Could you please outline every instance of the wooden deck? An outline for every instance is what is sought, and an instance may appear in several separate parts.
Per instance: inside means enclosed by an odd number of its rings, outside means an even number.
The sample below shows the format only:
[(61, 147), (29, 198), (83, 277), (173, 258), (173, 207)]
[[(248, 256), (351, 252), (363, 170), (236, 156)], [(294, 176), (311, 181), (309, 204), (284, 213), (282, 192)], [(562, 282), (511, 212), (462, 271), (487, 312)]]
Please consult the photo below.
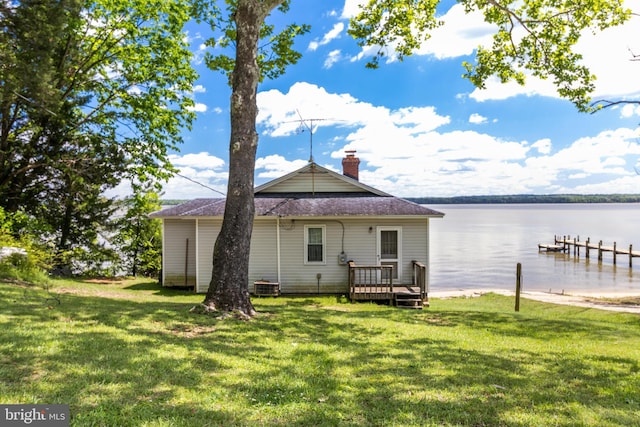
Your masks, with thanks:
[(413, 284), (393, 284), (393, 270), (391, 266), (383, 265), (357, 265), (353, 262), (349, 262), (349, 294), (351, 301), (383, 301), (395, 306), (405, 308), (414, 308), (421, 309), (424, 305), (428, 306), (428, 294), (426, 286), (426, 265), (413, 260)]

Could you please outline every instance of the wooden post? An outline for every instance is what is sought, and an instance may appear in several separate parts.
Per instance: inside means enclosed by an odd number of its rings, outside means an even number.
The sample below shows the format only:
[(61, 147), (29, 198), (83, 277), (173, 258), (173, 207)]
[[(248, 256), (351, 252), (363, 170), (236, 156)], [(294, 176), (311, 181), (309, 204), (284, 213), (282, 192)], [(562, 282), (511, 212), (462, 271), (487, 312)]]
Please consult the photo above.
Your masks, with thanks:
[(515, 305), (515, 311), (519, 313), (520, 303), (521, 281), (521, 263), (517, 263), (516, 280), (516, 284)]
[(574, 244), (573, 251), (574, 257), (576, 256), (577, 246), (577, 238), (574, 237)]
[(602, 248), (601, 250), (602, 244), (602, 240), (600, 240), (598, 244), (598, 261), (602, 261)]
[(586, 247), (585, 245), (586, 251), (586, 255), (585, 253), (586, 258), (589, 258), (589, 253), (590, 249), (589, 244), (590, 246), (590, 238), (588, 237), (586, 241)]
[(632, 268), (632, 244), (630, 244), (629, 247), (629, 268)]
[(616, 265), (617, 259), (617, 244), (618, 243), (614, 242), (613, 247), (613, 264)]

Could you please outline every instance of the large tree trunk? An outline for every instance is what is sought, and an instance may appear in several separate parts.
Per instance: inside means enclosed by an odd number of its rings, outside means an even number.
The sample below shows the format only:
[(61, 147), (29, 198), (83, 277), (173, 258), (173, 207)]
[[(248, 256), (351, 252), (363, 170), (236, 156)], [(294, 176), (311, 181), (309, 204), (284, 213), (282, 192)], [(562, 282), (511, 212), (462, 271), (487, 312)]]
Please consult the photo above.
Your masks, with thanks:
[(257, 88), (260, 78), (260, 70), (257, 63), (257, 54), (260, 29), (267, 14), (282, 1), (239, 0), (235, 17), (237, 31), (235, 68), (232, 77), (230, 154), (228, 187), (223, 224), (214, 247), (212, 277), (208, 291), (203, 304), (207, 309), (224, 312), (237, 311), (252, 317), (256, 312), (250, 300), (248, 288), (248, 278), (250, 243), (255, 211), (254, 202), (254, 181), (255, 159), (258, 141), (255, 123), (258, 111), (256, 98)]

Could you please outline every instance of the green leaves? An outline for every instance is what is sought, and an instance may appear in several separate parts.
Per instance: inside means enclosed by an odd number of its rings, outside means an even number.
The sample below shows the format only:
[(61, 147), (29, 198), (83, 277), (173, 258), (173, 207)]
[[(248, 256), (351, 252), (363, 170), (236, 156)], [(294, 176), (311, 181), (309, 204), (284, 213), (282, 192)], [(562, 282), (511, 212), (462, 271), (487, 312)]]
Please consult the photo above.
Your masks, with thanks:
[(105, 190), (115, 187), (124, 179), (152, 182), (168, 177), (173, 170), (167, 154), (181, 144), (181, 131), (194, 121), (192, 88), (197, 76), (191, 65), (191, 52), (182, 30), (194, 11), (205, 13), (204, 3), (188, 0), (24, 0), (11, 5), (0, 6), (0, 104), (0, 205), (12, 212), (22, 209), (29, 214), (47, 221), (51, 229), (40, 237), (51, 240), (63, 253), (74, 253), (92, 247), (98, 250), (98, 233), (106, 223), (112, 208), (112, 201), (103, 196)]
[(392, 53), (400, 60), (409, 55), (429, 38), (429, 32), (442, 24), (436, 17), (436, 7), (440, 1), (436, 0), (369, 0), (368, 4), (363, 5), (363, 9), (351, 22), (348, 33), (358, 40), (359, 45), (363, 47), (373, 47), (377, 50), (372, 60), (367, 63), (367, 68), (378, 68), (379, 60), (387, 55), (388, 49), (392, 49)]
[[(261, 26), (259, 33), (260, 42), (257, 59), (260, 70), (260, 83), (265, 79), (275, 79), (284, 74), (288, 66), (294, 64), (301, 58), (302, 54), (294, 49), (295, 38), (305, 34), (310, 30), (310, 25), (292, 23), (278, 30), (274, 25), (265, 24)], [(215, 35), (204, 42), (217, 53), (207, 52), (205, 55), (205, 63), (211, 70), (220, 72), (228, 76), (231, 85), (231, 75), (235, 66), (235, 43), (237, 35), (236, 31), (235, 12), (237, 6), (235, 1), (227, 1), (227, 10), (229, 19), (223, 20), (220, 16), (216, 16), (208, 22)], [(280, 3), (278, 10), (283, 13), (287, 12), (289, 5), (289, 1), (271, 1), (275, 5)]]
[(464, 64), (467, 71), (466, 75), (477, 87), (483, 87), (489, 76), (496, 75), (503, 82), (514, 80), (521, 84), (525, 83), (523, 70), (528, 70), (534, 77), (553, 79), (560, 95), (570, 100), (582, 111), (589, 111), (590, 99), (589, 94), (593, 91), (596, 78), (582, 62), (582, 56), (573, 50), (585, 30), (593, 32), (623, 23), (630, 16), (629, 11), (623, 8), (621, 0), (529, 0), (525, 2), (484, 0), (464, 0), (465, 6), (483, 11), (486, 21), (497, 25), (498, 29), (491, 48), (478, 48), (476, 64)]
[(122, 267), (131, 275), (157, 276), (161, 268), (162, 237), (161, 232), (162, 226), (160, 220), (148, 218), (148, 214), (161, 209), (159, 195), (150, 190), (148, 186), (139, 185), (135, 187), (133, 195), (124, 200), (123, 206), (126, 211), (123, 217), (118, 220), (117, 228), (118, 230), (113, 241), (118, 247), (121, 257)]
[[(492, 46), (478, 48), (474, 63), (468, 62), (462, 63), (466, 71), (464, 76), (479, 88), (484, 88), (488, 79), (495, 76), (502, 82), (514, 81), (524, 85), (526, 73), (543, 79), (551, 78), (558, 89), (559, 94), (573, 102), (580, 111), (591, 110), (589, 93), (593, 92), (595, 77), (582, 62), (582, 56), (574, 50), (582, 34), (588, 31), (595, 32), (624, 23), (630, 16), (630, 11), (623, 6), (623, 0), (458, 0), (468, 13), (476, 9), (482, 12), (486, 22), (497, 25)], [(429, 37), (429, 32), (441, 24), (436, 18), (437, 0), (370, 0), (359, 15), (352, 20), (349, 33), (358, 40), (359, 45), (378, 49), (374, 57), (366, 66), (376, 68), (379, 64), (379, 60), (387, 54), (387, 49), (392, 49), (399, 59), (409, 55)]]

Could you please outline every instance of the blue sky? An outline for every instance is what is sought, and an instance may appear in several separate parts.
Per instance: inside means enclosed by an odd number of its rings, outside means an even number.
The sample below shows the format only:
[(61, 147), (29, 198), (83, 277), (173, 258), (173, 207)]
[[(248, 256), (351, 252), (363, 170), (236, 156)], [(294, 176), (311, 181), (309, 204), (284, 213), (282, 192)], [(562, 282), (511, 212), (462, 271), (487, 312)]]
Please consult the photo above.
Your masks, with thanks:
[[(489, 43), (492, 30), (477, 14), (467, 15), (452, 1), (441, 2), (440, 13), (445, 23), (415, 55), (401, 62), (390, 60), (375, 71), (364, 68), (369, 52), (358, 47), (347, 32), (348, 18), (356, 12), (358, 0), (294, 1), (288, 15), (274, 14), (275, 22), (309, 23), (313, 30), (294, 45), (304, 56), (279, 79), (262, 83), (258, 90), (260, 140), (256, 163), (256, 186), (305, 165), (310, 157), (310, 132), (296, 120), (313, 121), (313, 158), (318, 164), (340, 172), (345, 149), (358, 150), (361, 182), (401, 197), (505, 194), (610, 193), (640, 193), (640, 107), (631, 105), (606, 109), (595, 114), (579, 113), (571, 103), (558, 97), (552, 83), (530, 79), (525, 87), (492, 82), (481, 92), (463, 78), (462, 61), (472, 61), (476, 46)], [(225, 76), (208, 70), (202, 60), (207, 29), (193, 24), (186, 33), (194, 52), (193, 63), (201, 76), (193, 92), (197, 115), (192, 131), (185, 131), (181, 152), (172, 154), (172, 161), (185, 177), (226, 193), (229, 135), (229, 91)], [(586, 34), (578, 49), (598, 79), (594, 99), (640, 99), (640, 62), (631, 61), (632, 53), (640, 54), (640, 17), (635, 17), (626, 25), (595, 36)], [(166, 184), (164, 198), (216, 197), (220, 194), (177, 176)]]

